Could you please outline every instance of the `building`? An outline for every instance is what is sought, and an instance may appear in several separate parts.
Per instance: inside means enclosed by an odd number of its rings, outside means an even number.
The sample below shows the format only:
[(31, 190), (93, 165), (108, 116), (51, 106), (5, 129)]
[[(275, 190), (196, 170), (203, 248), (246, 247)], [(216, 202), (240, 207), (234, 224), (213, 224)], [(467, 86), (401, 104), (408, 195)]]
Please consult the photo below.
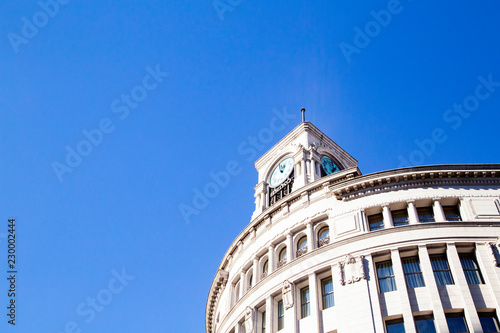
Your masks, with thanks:
[(362, 175), (356, 160), (312, 124), (304, 121), (255, 162), (259, 182), (255, 188), (255, 210), (250, 222), (232, 243), (221, 261), (209, 292), (206, 308), (206, 333), (263, 333), (432, 332), (499, 332), (498, 315), (500, 308), (500, 240), (500, 165), (441, 165), (403, 168)]

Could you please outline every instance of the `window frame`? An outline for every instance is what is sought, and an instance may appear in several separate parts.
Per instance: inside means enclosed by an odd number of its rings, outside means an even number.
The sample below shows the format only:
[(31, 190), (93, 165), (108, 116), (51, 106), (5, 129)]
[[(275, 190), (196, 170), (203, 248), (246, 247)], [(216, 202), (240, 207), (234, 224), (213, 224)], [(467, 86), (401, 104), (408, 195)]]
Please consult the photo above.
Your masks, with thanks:
[[(418, 333), (436, 333), (436, 327), (433, 314), (428, 314), (430, 315), (425, 315), (415, 316), (414, 319), (416, 331)], [(420, 332), (418, 326), (417, 322), (422, 322), (425, 321), (432, 321), (434, 332), (429, 332), (427, 331), (429, 330)]]
[[(418, 255), (414, 256), (404, 257), (401, 258), (403, 269), (403, 270), (405, 277), (406, 284), (408, 289), (412, 289), (416, 288), (425, 287), (425, 281), (423, 277), (422, 269), (420, 264), (420, 260)], [(410, 260), (412, 259), (416, 259), (416, 263), (418, 264), (418, 271), (412, 272), (407, 272), (404, 260)], [(419, 275), (421, 279), (416, 279), (422, 281), (422, 285), (414, 286), (410, 286), (409, 279), (408, 281), (408, 276), (412, 276), (414, 275)]]
[(285, 326), (284, 315), (285, 314), (283, 300), (279, 300), (277, 306), (277, 316), (278, 318), (277, 323), (278, 327), (278, 331), (282, 330)]
[(399, 319), (386, 320), (385, 322), (385, 326), (386, 332), (391, 333), (392, 333), (390, 329), (389, 330), (389, 326), (396, 325), (398, 325), (403, 324), (402, 329), (403, 330), (398, 332), (398, 333), (400, 332), (405, 333), (404, 322), (403, 318), (397, 318)]
[[(455, 284), (447, 256), (445, 252), (440, 254), (433, 254), (429, 256), (429, 257), (433, 271), (435, 281), (438, 286), (443, 285), (453, 285)], [(440, 256), (444, 258), (447, 265), (447, 269), (435, 269), (434, 264), (433, 266), (433, 261), (437, 261), (432, 259)], [(444, 284), (439, 282), (438, 275), (440, 275), (445, 272), (448, 272), (449, 278), (450, 276), (451, 283), (444, 283)], [(435, 274), (437, 273), (442, 273), (440, 274)]]
[[(385, 223), (384, 218), (382, 213), (376, 213), (378, 214), (374, 214), (367, 216), (369, 230), (371, 231), (375, 231), (384, 229), (385, 227)], [(377, 224), (380, 223), (382, 224), (372, 227), (372, 225)], [(377, 221), (372, 221), (372, 220), (376, 220)], [(380, 217), (380, 221), (379, 219)]]
[[(445, 313), (446, 320), (447, 322), (447, 326), (450, 333), (468, 333), (470, 332), (468, 326), (467, 321), (465, 317), (463, 312), (455, 312), (451, 313)], [(457, 319), (455, 318), (460, 318), (462, 319), (466, 329), (466, 331), (451, 331), (450, 327), (450, 323), (449, 319)]]
[[(417, 215), (420, 223), (431, 223), (436, 221), (434, 212), (433, 207), (417, 207)], [(431, 215), (421, 214), (422, 210), (423, 211), (430, 211)], [(429, 216), (432, 216), (432, 218), (427, 217)]]
[[(334, 296), (333, 280), (331, 276), (320, 280), (321, 285), (322, 305), (322, 309), (324, 310), (332, 307), (335, 305)], [(325, 287), (328, 284), (332, 284), (331, 291), (327, 292)], [(329, 307), (328, 305), (329, 304), (331, 299), (331, 304)], [(329, 279), (329, 283), (327, 283), (328, 281)]]
[[(393, 266), (392, 260), (390, 259), (388, 260), (381, 261), (375, 263), (376, 267), (376, 272), (378, 285), (379, 289), (379, 293), (383, 293), (395, 291), (397, 290), (397, 286), (396, 284)], [(386, 263), (390, 263), (390, 265), (391, 275), (389, 275), (381, 277), (378, 269), (386, 268), (388, 267), (381, 267), (379, 268), (379, 265), (388, 264)], [(391, 287), (394, 286), (394, 289), (388, 290), (382, 290), (382, 287), (381, 280), (386, 280), (389, 279), (393, 282), (390, 285)], [(384, 286), (387, 284), (383, 284)]]
[(311, 313), (310, 312), (310, 292), (309, 285), (305, 287), (300, 289), (301, 312), (301, 319), (308, 317)]
[[(444, 218), (445, 216), (445, 221), (450, 222), (459, 222), (463, 221), (461, 214), (459, 205), (458, 204), (456, 205), (452, 205), (442, 206), (443, 212)], [(453, 212), (447, 214), (447, 211), (450, 211), (453, 210)]]
[[(496, 311), (492, 311), (490, 312), (478, 312), (478, 314), (481, 325), (482, 328), (485, 333), (496, 332), (500, 332), (500, 324), (498, 320), (498, 318), (496, 314)], [(492, 318), (493, 322), (493, 323), (496, 327), (497, 330), (495, 331), (486, 331), (486, 329), (484, 325), (485, 324), (481, 318)]]
[[(473, 285), (484, 284), (484, 279), (481, 273), (481, 271), (477, 261), (477, 259), (474, 253), (459, 253), (459, 257), (463, 272), (469, 285)], [(464, 263), (462, 263), (468, 259), (463, 259), (463, 256), (471, 256), (468, 260), (472, 261), (473, 265), (477, 268), (472, 269), (464, 267)], [(480, 283), (476, 283), (472, 281), (470, 275), (467, 274), (467, 272), (476, 272), (475, 276), (478, 278), (479, 282)]]
[[(407, 208), (403, 209), (395, 210), (392, 211), (391, 209), (391, 214), (393, 221), (393, 223), (394, 227), (398, 227), (402, 226), (409, 225), (409, 216)], [(405, 216), (403, 217), (397, 217), (398, 214), (401, 214)], [(403, 220), (403, 222), (399, 221), (396, 220)]]

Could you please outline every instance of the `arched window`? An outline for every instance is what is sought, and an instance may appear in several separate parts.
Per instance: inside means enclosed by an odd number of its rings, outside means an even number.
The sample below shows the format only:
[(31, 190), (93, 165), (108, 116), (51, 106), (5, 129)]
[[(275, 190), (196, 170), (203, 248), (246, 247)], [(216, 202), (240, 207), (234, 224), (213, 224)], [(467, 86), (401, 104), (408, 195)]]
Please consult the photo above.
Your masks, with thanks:
[(318, 247), (320, 247), (324, 245), (329, 244), (330, 240), (329, 231), (329, 227), (325, 227), (321, 228), (318, 234)]
[(250, 275), (249, 280), (248, 289), (252, 288), (253, 282), (253, 275), (254, 274)]
[(262, 274), (261, 278), (265, 278), (267, 276), (268, 272), (268, 260), (265, 260), (265, 261), (262, 267)]
[(308, 237), (304, 236), (300, 238), (297, 244), (297, 249), (298, 247), (297, 253), (297, 257), (299, 257), (304, 254), (307, 253), (307, 238)]
[(278, 260), (277, 268), (279, 268), (286, 264), (287, 260), (287, 250), (285, 246), (279, 253)]

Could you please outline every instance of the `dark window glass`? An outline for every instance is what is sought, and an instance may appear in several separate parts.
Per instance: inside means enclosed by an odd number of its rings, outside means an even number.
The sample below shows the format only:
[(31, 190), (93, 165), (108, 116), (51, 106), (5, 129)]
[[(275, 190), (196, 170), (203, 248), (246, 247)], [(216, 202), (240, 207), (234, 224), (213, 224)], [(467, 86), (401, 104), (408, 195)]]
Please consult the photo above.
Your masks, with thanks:
[(409, 224), (408, 213), (406, 209), (403, 210), (391, 211), (394, 224), (395, 227), (400, 226), (408, 225)]
[(301, 292), (301, 318), (304, 318), (310, 315), (310, 302), (309, 287), (304, 287), (306, 288), (301, 289), (300, 294)]
[(284, 328), (284, 309), (283, 302), (281, 299), (278, 303), (278, 330), (280, 330)]
[(423, 316), (415, 317), (415, 321), (417, 330), (417, 333), (436, 333), (433, 317), (434, 316), (430, 315), (428, 316)]
[(252, 286), (253, 282), (253, 275), (251, 275), (249, 279), (249, 290)]
[(446, 255), (442, 254), (443, 255), (431, 255), (430, 258), (437, 286), (438, 285), (447, 285), (454, 284), (451, 274)]
[(261, 320), (262, 326), (261, 324), (262, 328), (262, 333), (266, 333), (266, 311), (262, 312), (262, 322)]
[(379, 282), (380, 292), (383, 293), (392, 291), (396, 290), (396, 285), (393, 270), (392, 261), (386, 261), (382, 262), (376, 264), (378, 280)]
[(332, 278), (330, 277), (325, 279), (324, 278), (321, 282), (322, 294), (322, 299), (323, 309), (326, 309), (331, 307), (334, 306), (334, 300), (333, 285)]
[(462, 221), (460, 213), (458, 206), (444, 206), (443, 209), (446, 221)]
[(496, 317), (495, 313), (479, 313), (479, 317), (482, 328), (485, 333), (496, 332), (500, 332), (500, 328), (497, 317)]
[(472, 254), (459, 254), (460, 259), (463, 270), (467, 280), (468, 284), (483, 284), (484, 282), (480, 273), (478, 264), (474, 255)]
[(377, 214), (369, 216), (368, 215), (369, 227), (371, 231), (379, 230), (384, 228), (384, 224), (383, 215), (381, 214)]
[(403, 320), (401, 319), (397, 319), (399, 320), (395, 320), (387, 321), (386, 324), (387, 333), (405, 333), (404, 324)]
[(465, 319), (463, 315), (463, 313), (459, 314), (453, 313), (455, 314), (447, 314), (446, 317), (448, 328), (450, 333), (468, 333), (467, 325)]
[(408, 258), (402, 258), (402, 261), (405, 274), (406, 281), (408, 288), (416, 288), (425, 286), (422, 274), (418, 257), (412, 257)]
[(424, 208), (417, 208), (417, 211), (420, 223), (432, 222), (436, 222), (435, 221), (434, 215), (432, 207), (426, 207)]
[(263, 272), (264, 274), (268, 272), (268, 260), (266, 260), (263, 266)]

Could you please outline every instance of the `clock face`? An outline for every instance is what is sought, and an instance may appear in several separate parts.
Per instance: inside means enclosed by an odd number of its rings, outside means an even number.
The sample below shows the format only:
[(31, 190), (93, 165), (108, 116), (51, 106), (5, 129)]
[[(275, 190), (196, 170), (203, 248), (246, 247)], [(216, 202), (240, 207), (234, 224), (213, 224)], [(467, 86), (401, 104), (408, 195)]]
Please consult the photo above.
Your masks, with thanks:
[(326, 175), (329, 175), (336, 172), (340, 171), (340, 168), (329, 158), (325, 156), (324, 155), (321, 159), (321, 163), (324, 171), (325, 171)]
[(271, 174), (270, 182), (270, 186), (274, 188), (284, 182), (289, 176), (293, 170), (294, 164), (293, 158), (287, 158), (278, 164)]

